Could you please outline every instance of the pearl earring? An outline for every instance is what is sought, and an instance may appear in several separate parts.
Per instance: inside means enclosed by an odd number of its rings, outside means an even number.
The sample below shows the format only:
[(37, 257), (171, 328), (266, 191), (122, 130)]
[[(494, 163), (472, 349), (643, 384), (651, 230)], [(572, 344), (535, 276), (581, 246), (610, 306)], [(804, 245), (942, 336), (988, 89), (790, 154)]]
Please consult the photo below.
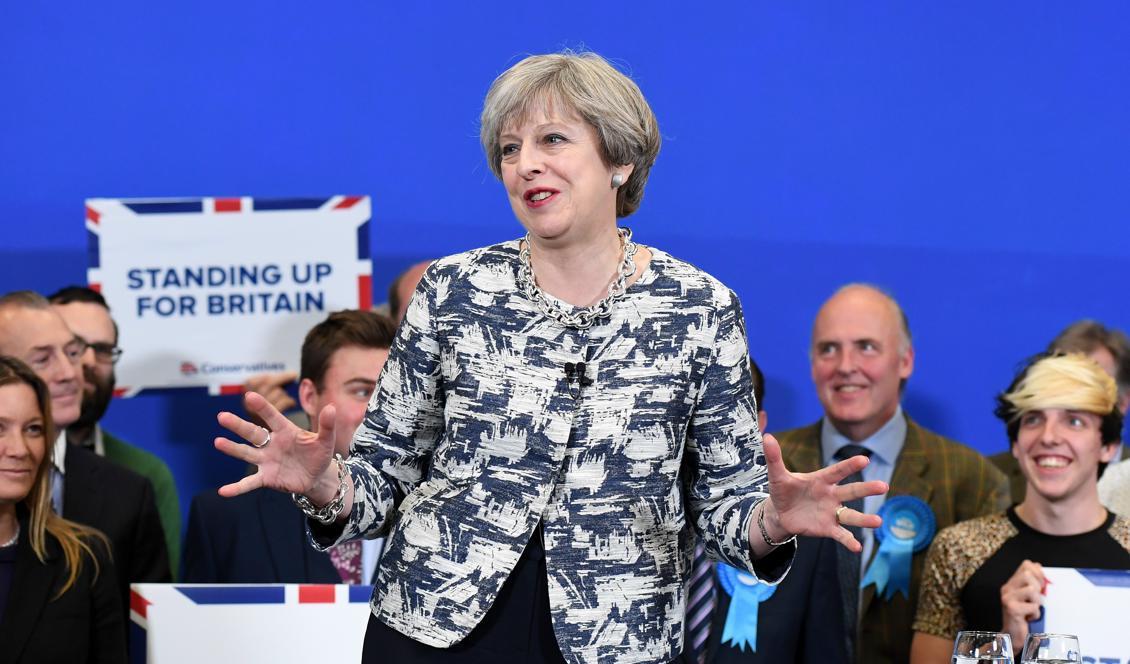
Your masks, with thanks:
[(623, 173), (617, 172), (612, 175), (611, 185), (613, 189), (619, 188), (624, 182), (624, 178)]

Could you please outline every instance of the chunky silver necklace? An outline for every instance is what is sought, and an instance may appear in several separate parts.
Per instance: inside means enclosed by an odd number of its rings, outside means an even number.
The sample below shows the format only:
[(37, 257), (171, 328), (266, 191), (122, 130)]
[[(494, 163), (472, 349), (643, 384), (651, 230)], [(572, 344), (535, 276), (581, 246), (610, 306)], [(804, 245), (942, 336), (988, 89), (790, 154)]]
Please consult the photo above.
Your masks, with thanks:
[(20, 528), (17, 522), (14, 534), (10, 540), (4, 543), (0, 543), (0, 548), (4, 548), (9, 547), (15, 545), (18, 541), (20, 534)]
[(631, 239), (631, 230), (625, 227), (618, 229), (624, 257), (619, 267), (617, 278), (610, 283), (607, 295), (593, 306), (566, 311), (554, 300), (548, 297), (536, 283), (531, 264), (530, 249), (530, 236), (528, 231), (524, 239), (524, 247), (520, 250), (518, 278), (519, 285), (527, 297), (536, 304), (543, 314), (565, 326), (580, 329), (587, 329), (593, 325), (596, 320), (610, 315), (613, 304), (625, 293), (628, 280), (636, 271), (634, 260), (638, 247)]

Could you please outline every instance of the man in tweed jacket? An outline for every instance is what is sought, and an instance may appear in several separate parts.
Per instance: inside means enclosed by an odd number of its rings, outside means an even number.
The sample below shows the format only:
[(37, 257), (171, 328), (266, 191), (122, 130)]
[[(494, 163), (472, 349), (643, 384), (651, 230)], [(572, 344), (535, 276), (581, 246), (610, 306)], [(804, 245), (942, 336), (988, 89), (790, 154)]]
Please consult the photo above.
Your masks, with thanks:
[[(878, 512), (885, 498), (906, 494), (920, 499), (930, 508), (940, 529), (957, 522), (998, 511), (1007, 506), (1009, 492), (1006, 477), (976, 451), (921, 427), (901, 411), (900, 392), (913, 370), (914, 355), (906, 318), (896, 301), (872, 286), (853, 284), (843, 287), (822, 306), (814, 324), (811, 350), (811, 372), (824, 412), (824, 419), (809, 426), (778, 434), (787, 467), (794, 472), (812, 472), (835, 461), (837, 450), (846, 445), (863, 445), (871, 455), (871, 463), (863, 472), (864, 479), (889, 481), (890, 493), (864, 500), (865, 512)], [(911, 628), (926, 549), (912, 557), (909, 598), (897, 593), (888, 601), (876, 595), (874, 584), (859, 590), (857, 606), (851, 587), (844, 589), (844, 564), (860, 565), (860, 555), (842, 551), (839, 574), (845, 623), (858, 625), (843, 645), (852, 661), (870, 664), (907, 662), (913, 633)], [(864, 531), (863, 565), (856, 579), (863, 579), (878, 547), (869, 531)], [(792, 624), (800, 626), (811, 609), (805, 606), (775, 607), (798, 614)]]

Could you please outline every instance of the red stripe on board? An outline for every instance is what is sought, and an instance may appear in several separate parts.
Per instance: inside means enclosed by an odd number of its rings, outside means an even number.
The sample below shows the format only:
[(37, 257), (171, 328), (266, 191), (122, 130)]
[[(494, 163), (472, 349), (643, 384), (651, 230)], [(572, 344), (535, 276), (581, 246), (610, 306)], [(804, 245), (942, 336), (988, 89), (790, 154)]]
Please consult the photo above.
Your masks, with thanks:
[(147, 607), (153, 603), (141, 596), (138, 592), (131, 590), (130, 593), (130, 607), (132, 611), (144, 618), (147, 618)]
[(371, 275), (358, 275), (358, 282), (359, 302), (358, 309), (366, 311), (372, 307), (372, 279)]
[(100, 214), (96, 211), (88, 206), (85, 207), (86, 213), (86, 219), (96, 224), (100, 222)]
[(99, 283), (92, 283), (88, 285), (90, 289), (96, 292), (101, 292), (101, 284)]
[(113, 391), (113, 397), (117, 397), (119, 398), (124, 396), (128, 392), (129, 388), (123, 387), (116, 387)]
[(241, 201), (239, 198), (229, 199), (222, 199), (218, 198), (214, 200), (214, 208), (215, 212), (237, 212), (241, 210)]
[(340, 202), (334, 206), (334, 209), (347, 209), (353, 206), (363, 198), (362, 196), (347, 196)]
[(335, 602), (335, 586), (331, 585), (299, 585), (299, 604), (331, 604)]
[(233, 385), (221, 385), (219, 389), (220, 395), (237, 395), (242, 394), (244, 390), (242, 384), (237, 384)]

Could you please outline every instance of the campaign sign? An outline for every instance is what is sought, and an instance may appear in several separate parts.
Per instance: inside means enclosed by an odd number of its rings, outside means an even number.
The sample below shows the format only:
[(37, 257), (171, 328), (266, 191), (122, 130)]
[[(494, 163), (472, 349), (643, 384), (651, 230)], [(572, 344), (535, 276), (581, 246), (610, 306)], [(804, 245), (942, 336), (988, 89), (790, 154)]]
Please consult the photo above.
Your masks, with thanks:
[(120, 330), (119, 343), (124, 351), (116, 370), (120, 393), (129, 395), (148, 388), (207, 387), (214, 393), (237, 393), (246, 378), (259, 373), (297, 370), (300, 347), (307, 331), (333, 311), (371, 306), (371, 269), (368, 234), (371, 208), (368, 196), (337, 196), (317, 199), (216, 198), (163, 200), (95, 199), (86, 200), (86, 225), (90, 242), (88, 282), (107, 299)]
[(279, 584), (275, 585), (212, 585), (131, 583), (130, 604), (130, 660), (132, 664), (197, 664), (204, 662), (359, 662), (361, 658), (365, 630), (370, 614), (369, 600), (373, 586)]
[(1121, 571), (1043, 567), (1048, 582), (1042, 619), (1030, 625), (1030, 631), (1078, 635), (1083, 664), (1130, 664), (1130, 632), (1127, 628), (1130, 611), (1130, 571)]

